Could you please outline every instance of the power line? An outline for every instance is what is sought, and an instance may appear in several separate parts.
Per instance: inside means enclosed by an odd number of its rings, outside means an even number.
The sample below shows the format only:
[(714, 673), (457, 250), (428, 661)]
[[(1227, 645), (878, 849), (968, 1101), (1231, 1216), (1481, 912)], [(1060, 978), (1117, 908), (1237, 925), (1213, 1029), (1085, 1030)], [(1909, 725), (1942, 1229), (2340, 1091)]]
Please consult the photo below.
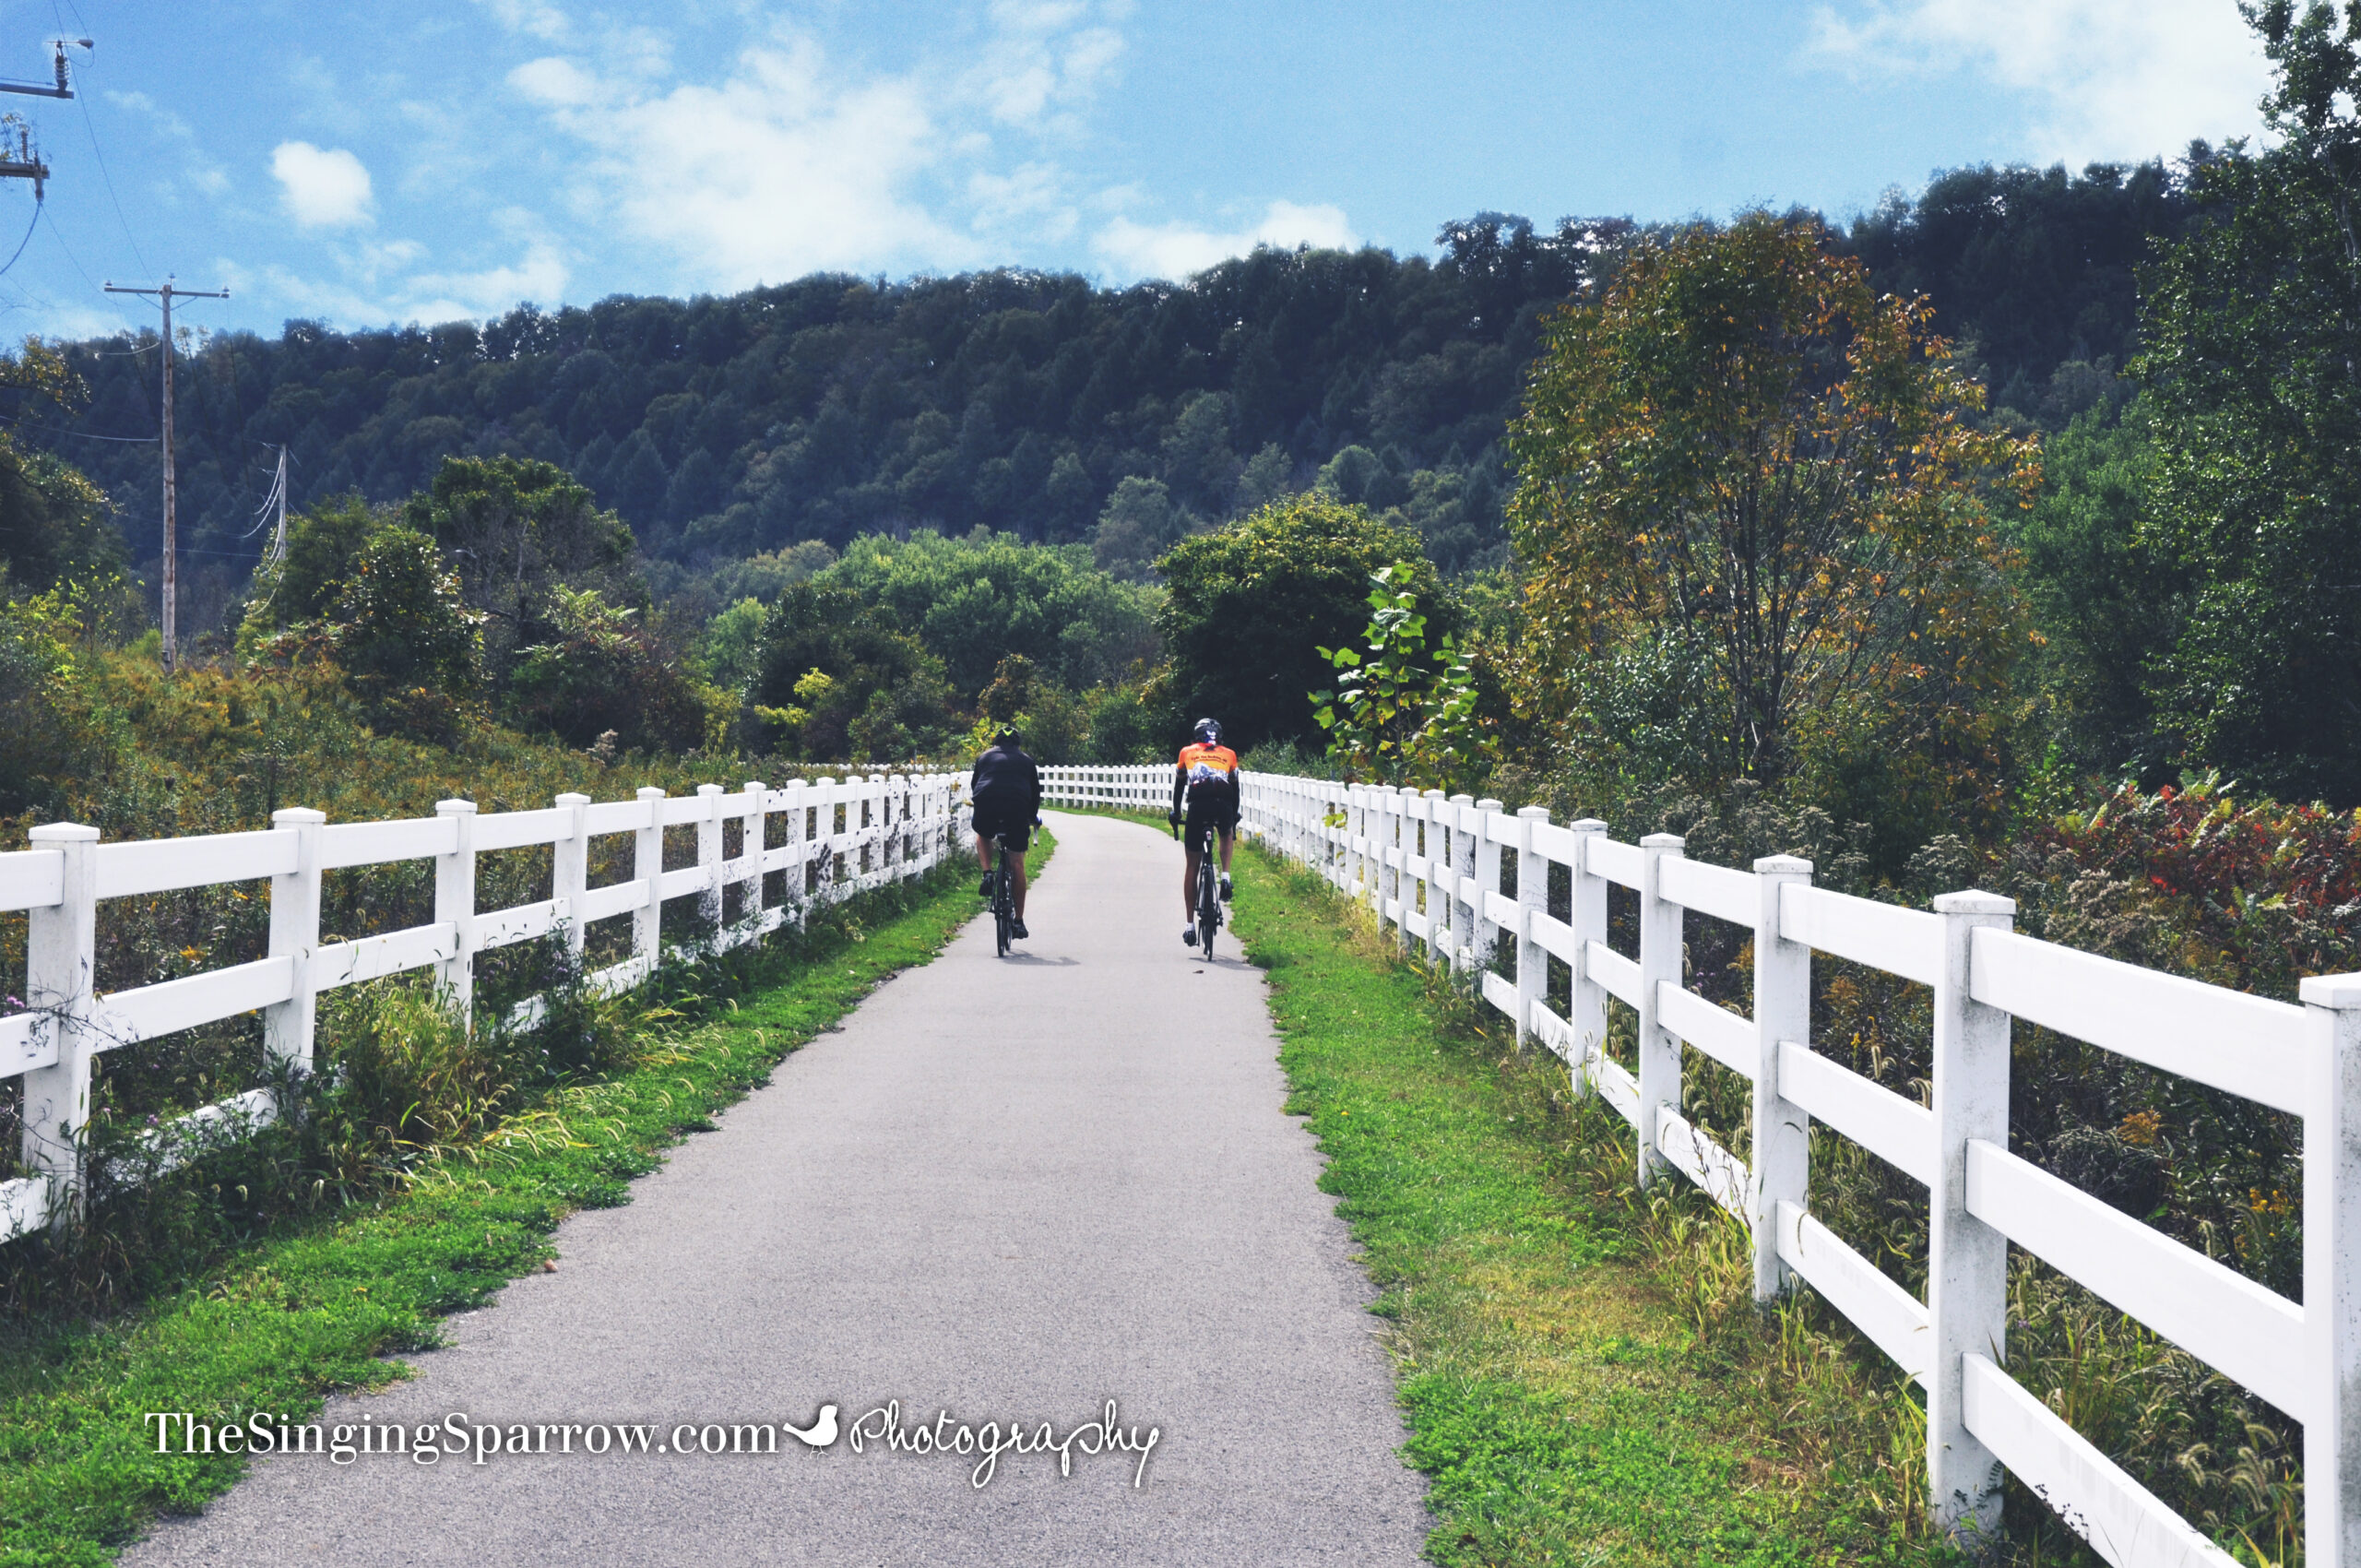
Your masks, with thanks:
[(85, 439), (130, 444), (156, 444), (160, 437), (126, 437), (108, 435), (52, 426), (33, 425), (18, 419), (7, 416), (0, 416), (0, 422), (38, 434), (71, 436)]
[[(89, 108), (89, 94), (77, 95), (77, 101), (80, 105), (92, 148), (112, 204), (143, 273), (152, 273), (154, 269), (146, 263), (132, 229), (122, 208), (96, 135), (95, 124)], [(89, 69), (87, 63), (83, 71)]]
[[(55, 220), (52, 220), (48, 223), (49, 231), (78, 274), (82, 276), (89, 286), (94, 291), (100, 290), (101, 286), (98, 280), (90, 276), (65, 241), (62, 232), (57, 229)], [(38, 208), (37, 212), (45, 216), (45, 206)]]
[(40, 222), (45, 205), (44, 199), (37, 195), (35, 214), (19, 244), (6, 265), (0, 265), (0, 276), (5, 276), (21, 256), (33, 233), (35, 228)]

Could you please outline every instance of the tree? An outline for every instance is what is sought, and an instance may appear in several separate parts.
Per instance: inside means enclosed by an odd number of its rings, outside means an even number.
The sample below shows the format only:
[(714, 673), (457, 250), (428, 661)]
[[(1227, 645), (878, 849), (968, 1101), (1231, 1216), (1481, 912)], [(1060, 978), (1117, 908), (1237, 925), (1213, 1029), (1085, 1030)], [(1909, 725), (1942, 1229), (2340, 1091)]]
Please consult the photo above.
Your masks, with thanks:
[(1499, 745), (1480, 712), (1477, 684), (1466, 657), (1446, 635), (1430, 655), (1426, 617), (1418, 612), (1416, 594), (1394, 587), (1394, 579), (1416, 576), (1412, 564), (1400, 563), (1373, 574), (1369, 602), (1373, 612), (1359, 645), (1318, 650), (1337, 670), (1336, 691), (1312, 694), (1315, 721), (1328, 733), (1328, 755), (1350, 778), (1455, 792), (1475, 785), (1498, 755)]
[(594, 589), (572, 590), (561, 585), (552, 588), (550, 617), (558, 633), (552, 639), (516, 650), (508, 695), (507, 709), (524, 728), (550, 731), (571, 746), (587, 749), (611, 731), (619, 749), (678, 753), (695, 748), (708, 738), (708, 716), (732, 708), (682, 670), (678, 660), (638, 622), (635, 609), (611, 605)]
[(1187, 530), (1192, 518), (1171, 503), (1168, 487), (1162, 481), (1131, 475), (1120, 481), (1091, 532), (1092, 555), (1098, 568), (1126, 581), (1143, 581), (1151, 576), (1153, 562)]
[(2055, 699), (2061, 759), (2078, 775), (2157, 774), (2165, 759), (2148, 684), (2174, 650), (2186, 604), (2179, 576), (2140, 539), (2143, 517), (2152, 502), (2155, 451), (2149, 404), (2141, 398), (2120, 410), (2094, 406), (2043, 445), (2043, 492), (2007, 531), (2023, 561), (2028, 602), (2045, 640), (2037, 656), (2041, 685)]
[(334, 605), (332, 644), (337, 660), (381, 721), (406, 721), (446, 732), (458, 708), (479, 693), (481, 660), (481, 616), (463, 605), (457, 575), (445, 570), (432, 539), (402, 524), (376, 529), (362, 548)]
[[(21, 444), (14, 431), (0, 431), (0, 586), (12, 582), (38, 592), (77, 576), (111, 576), (120, 573), (124, 553), (122, 536), (110, 525), (108, 497), (80, 471), (49, 452)], [(86, 387), (57, 349), (37, 338), (28, 338), (16, 354), (0, 354), (0, 394), (14, 414), (73, 412), (89, 400)]]
[(904, 761), (939, 750), (960, 729), (941, 664), (917, 638), (900, 630), (894, 612), (839, 584), (813, 581), (785, 588), (766, 621), (759, 671), (750, 690), (755, 716), (772, 742), (812, 761)]
[(959, 539), (921, 531), (904, 540), (876, 535), (854, 540), (842, 558), (814, 579), (890, 611), (891, 623), (916, 635), (941, 661), (960, 701), (973, 702), (1006, 655), (1022, 654), (1061, 684), (1073, 691), (1124, 678), (1133, 664), (1154, 657), (1154, 589), (1118, 582), (1094, 566), (1085, 546), (1027, 547), (1015, 535), (978, 529)]
[(320, 621), (329, 616), (371, 535), (395, 516), (390, 508), (374, 508), (355, 493), (328, 499), (289, 517), (286, 555), (275, 565), (259, 569), (251, 588), (241, 646), (250, 647), (253, 641), (303, 623)]
[(499, 457), (445, 457), (427, 490), (410, 497), (402, 508), (403, 521), (441, 546), (454, 564), (468, 604), (489, 616), (487, 654), (496, 674), (504, 675), (513, 651), (559, 631), (552, 616), (552, 588), (596, 588), (611, 603), (641, 603), (647, 596), (632, 565), (633, 536), (616, 515), (599, 508), (592, 493), (564, 469), (542, 460)]
[(1429, 619), (1437, 636), (1457, 629), (1454, 612), (1439, 599), (1434, 571), (1420, 556), (1417, 538), (1371, 517), (1365, 508), (1311, 493), (1287, 498), (1225, 527), (1184, 540), (1157, 564), (1169, 596), (1158, 618), (1170, 667), (1169, 698), (1175, 732), (1201, 714), (1217, 718), (1240, 751), (1265, 742), (1319, 742), (1310, 694), (1335, 682), (1321, 648), (1352, 642), (1368, 622), (1370, 581), (1374, 574), (1398, 562), (1410, 563), (1406, 588), (1430, 607)]
[(2361, 124), (2352, 96), (2361, 86), (2361, 12), (2275, 0), (2248, 9), (2278, 73), (2265, 113), (2279, 144), (2255, 154), (2240, 147), (2197, 160), (2190, 182), (2192, 232), (2165, 253), (2147, 278), (2146, 350), (2134, 364), (2154, 410), (2155, 476), (2142, 542), (2187, 580), (2186, 608), (2170, 657), (2157, 660), (2148, 683), (2162, 723), (2194, 766), (2221, 768), (2288, 797), (2361, 803)]
[(1634, 246), (1611, 285), (1550, 316), (1511, 444), (1522, 470), (1510, 517), (1529, 588), (1532, 695), (1552, 718), (1578, 719), (1587, 676), (1650, 644), (1673, 669), (1701, 676), (1706, 746), (1687, 769), (1702, 782), (1745, 777), (1774, 784), (1815, 760), (1822, 785), (1915, 795), (1921, 818), (1941, 802), (1993, 798), (1999, 787), (1992, 699), (2022, 642), (2007, 554), (1992, 527), (1989, 500), (2021, 497), (2038, 478), (2032, 447), (1974, 427), (1981, 395), (1928, 333), (1927, 303), (1877, 295), (1860, 264), (1834, 255), (1819, 222), (1752, 213), (1725, 230), (1703, 225)]

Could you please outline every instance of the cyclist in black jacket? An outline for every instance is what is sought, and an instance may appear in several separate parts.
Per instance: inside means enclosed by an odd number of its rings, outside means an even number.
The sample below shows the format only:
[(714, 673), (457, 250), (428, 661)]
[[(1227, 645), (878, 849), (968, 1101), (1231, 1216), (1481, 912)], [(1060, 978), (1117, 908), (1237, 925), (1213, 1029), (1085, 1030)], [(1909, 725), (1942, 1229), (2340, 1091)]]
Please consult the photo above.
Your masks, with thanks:
[(1009, 847), (1014, 884), (1011, 894), (1015, 919), (1011, 932), (1017, 939), (1030, 936), (1024, 922), (1027, 888), (1025, 857), (1033, 826), (1038, 825), (1042, 791), (1038, 766), (1019, 746), (1021, 736), (1014, 727), (1003, 726), (996, 734), (993, 745), (977, 757), (970, 784), (977, 852), (985, 874), (979, 892), (986, 898), (991, 897), (994, 862), (991, 838), (1000, 835)]

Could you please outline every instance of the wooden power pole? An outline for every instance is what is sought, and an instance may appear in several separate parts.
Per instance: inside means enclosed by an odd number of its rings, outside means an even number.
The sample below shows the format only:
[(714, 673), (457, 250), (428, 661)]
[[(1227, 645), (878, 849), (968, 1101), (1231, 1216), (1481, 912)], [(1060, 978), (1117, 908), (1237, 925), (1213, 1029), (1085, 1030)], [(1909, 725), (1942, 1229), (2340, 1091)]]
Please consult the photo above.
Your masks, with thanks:
[(170, 279), (156, 289), (120, 287), (108, 282), (104, 286), (107, 292), (157, 296), (160, 300), (162, 311), (161, 358), (162, 582), (161, 588), (161, 643), (164, 666), (168, 672), (177, 669), (176, 614), (177, 578), (176, 561), (176, 469), (174, 455), (172, 302), (175, 297), (229, 299), (229, 291), (205, 291), (177, 289)]

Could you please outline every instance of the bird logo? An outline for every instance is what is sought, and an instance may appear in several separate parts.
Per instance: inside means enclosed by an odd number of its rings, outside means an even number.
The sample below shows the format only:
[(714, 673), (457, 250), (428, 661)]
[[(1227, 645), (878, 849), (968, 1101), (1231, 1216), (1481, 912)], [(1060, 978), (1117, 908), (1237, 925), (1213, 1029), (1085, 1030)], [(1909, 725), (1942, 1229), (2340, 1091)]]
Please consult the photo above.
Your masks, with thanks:
[(809, 1429), (800, 1429), (783, 1422), (782, 1426), (787, 1432), (809, 1447), (824, 1449), (833, 1445), (839, 1434), (837, 1420), (838, 1407), (834, 1404), (827, 1404), (821, 1407), (816, 1420)]

